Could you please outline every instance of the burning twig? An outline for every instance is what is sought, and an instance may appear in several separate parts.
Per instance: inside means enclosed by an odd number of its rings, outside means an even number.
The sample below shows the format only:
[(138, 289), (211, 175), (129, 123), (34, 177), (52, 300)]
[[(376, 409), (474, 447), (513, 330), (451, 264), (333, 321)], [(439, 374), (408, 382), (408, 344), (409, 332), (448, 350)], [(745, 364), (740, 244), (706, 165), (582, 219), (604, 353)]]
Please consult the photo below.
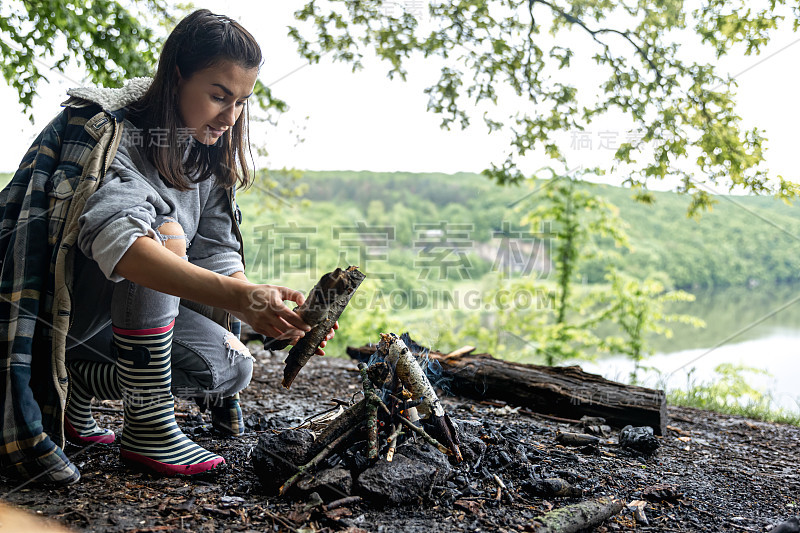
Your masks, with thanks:
[[(324, 275), (312, 290), (304, 304), (296, 308), (296, 311), (306, 323), (312, 326), (312, 330), (305, 334), (290, 351), (286, 361), (282, 385), (288, 389), (299, 372), (311, 358), (317, 349), (346, 307), (355, 291), (366, 276), (353, 265), (344, 270), (338, 268), (334, 271)], [(272, 349), (282, 349), (288, 345), (288, 341), (280, 340), (265, 341), (265, 345)]]
[[(423, 429), (417, 426), (407, 419), (402, 416), (398, 417), (398, 419), (404, 426), (422, 437), (425, 441), (434, 446), (443, 453), (447, 455), (453, 455), (453, 451), (440, 443), (432, 437)], [(382, 400), (379, 405), (387, 415), (391, 416), (391, 412)]]
[[(414, 357), (397, 336), (384, 335), (381, 347), (388, 360), (370, 365), (360, 364), (358, 370), (362, 381), (364, 398), (345, 409), (339, 403), (325, 412), (309, 418), (306, 423), (326, 421), (327, 425), (322, 429), (317, 428), (317, 435), (295, 461), (304, 465), (285, 473), (288, 478), (278, 489), (279, 480), (271, 480), (280, 495), (286, 495), (303, 479), (317, 470), (328, 457), (335, 453), (341, 453), (345, 461), (354, 461), (356, 465), (377, 460), (383, 448), (386, 452), (387, 461), (392, 462), (402, 434), (417, 435), (444, 454), (461, 460), (457, 434), (427, 378)], [(433, 424), (435, 436), (413, 422), (418, 419), (417, 410)], [(341, 413), (333, 419), (337, 411)]]
[(361, 374), (365, 397), (367, 404), (367, 419), (368, 445), (368, 459), (376, 459), (378, 455), (378, 419), (377, 415), (378, 407), (378, 402), (381, 401), (376, 392), (373, 384), (370, 379), (367, 367), (364, 363), (360, 363), (358, 367)]
[(397, 440), (399, 436), (403, 433), (401, 424), (394, 424), (392, 428), (392, 432), (387, 440), (389, 446), (386, 457), (387, 462), (392, 462), (396, 448)]
[(370, 402), (367, 408), (367, 419), (368, 441), (368, 453), (367, 455), (368, 459), (375, 459), (378, 455), (378, 433), (377, 406)]
[(366, 416), (367, 440), (368, 445), (367, 452), (367, 458), (371, 460), (377, 458), (378, 454), (378, 414), (377, 405), (373, 402), (367, 401)]
[(459, 447), (458, 434), (426, 375), (413, 355), (403, 341), (393, 334), (381, 334), (381, 340), (378, 346), (379, 353), (394, 367), (396, 375), (402, 383), (411, 393), (413, 399), (419, 401), (417, 410), (421, 418), (428, 418), (437, 441), (451, 450), (457, 461), (463, 461)]
[(420, 401), (418, 408), (420, 415), (424, 418), (432, 415), (441, 416), (445, 415), (444, 409), (430, 382), (422, 369), (403, 341), (392, 334), (381, 334), (381, 341), (378, 346), (379, 351), (394, 368), (396, 373), (400, 380), (409, 390), (412, 394), (412, 398)]

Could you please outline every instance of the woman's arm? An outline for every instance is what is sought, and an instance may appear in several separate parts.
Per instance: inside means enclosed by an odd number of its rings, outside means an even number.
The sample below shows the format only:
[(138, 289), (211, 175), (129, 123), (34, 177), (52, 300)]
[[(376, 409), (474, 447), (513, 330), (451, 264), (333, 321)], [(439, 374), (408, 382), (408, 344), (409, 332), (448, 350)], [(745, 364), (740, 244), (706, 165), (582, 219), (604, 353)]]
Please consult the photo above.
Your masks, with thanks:
[(251, 284), (241, 271), (231, 276), (222, 276), (186, 261), (149, 237), (139, 237), (127, 250), (114, 268), (114, 273), (138, 284), (158, 291), (188, 299), (204, 304), (225, 309), (238, 318), (251, 325), (256, 332), (273, 337), (302, 337), (303, 332), (311, 330), (309, 326), (303, 322), (299, 315), (284, 304), (285, 299), (301, 305), (306, 300), (300, 292), (281, 286)]
[(230, 275), (230, 277), (247, 282), (249, 282), (244, 272), (240, 271), (239, 271)]

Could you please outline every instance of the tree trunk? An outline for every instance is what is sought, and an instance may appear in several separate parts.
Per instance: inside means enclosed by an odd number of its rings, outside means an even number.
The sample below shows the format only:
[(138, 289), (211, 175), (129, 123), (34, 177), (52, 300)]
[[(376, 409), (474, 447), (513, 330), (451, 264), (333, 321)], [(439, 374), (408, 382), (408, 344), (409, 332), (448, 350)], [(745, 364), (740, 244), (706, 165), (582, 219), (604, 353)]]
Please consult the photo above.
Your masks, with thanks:
[[(442, 378), (437, 385), (448, 393), (479, 400), (498, 400), (543, 414), (579, 420), (583, 416), (595, 416), (605, 418), (610, 425), (621, 428), (627, 425), (640, 426), (651, 426), (657, 435), (665, 435), (667, 422), (666, 399), (664, 391), (613, 382), (598, 375), (584, 372), (578, 366), (554, 367), (515, 363), (497, 359), (488, 354), (465, 354), (450, 356), (432, 350), (428, 357), (439, 362), (442, 369)], [(360, 360), (367, 360), (376, 350), (374, 344), (359, 348), (348, 347), (347, 352), (350, 357)]]

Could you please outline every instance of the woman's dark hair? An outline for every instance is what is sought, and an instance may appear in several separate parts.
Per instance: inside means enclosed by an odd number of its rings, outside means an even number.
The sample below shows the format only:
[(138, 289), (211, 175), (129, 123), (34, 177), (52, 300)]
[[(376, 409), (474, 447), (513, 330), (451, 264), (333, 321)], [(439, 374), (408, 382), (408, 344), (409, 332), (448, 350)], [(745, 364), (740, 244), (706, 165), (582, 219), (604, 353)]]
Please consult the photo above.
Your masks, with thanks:
[[(223, 133), (214, 145), (206, 145), (194, 141), (185, 162), (186, 138), (178, 131), (182, 125), (177, 105), (178, 71), (183, 79), (188, 79), (195, 73), (229, 60), (247, 70), (260, 67), (262, 60), (261, 48), (251, 34), (235, 21), (225, 16), (216, 15), (203, 8), (190, 14), (177, 25), (168, 37), (162, 50), (154, 79), (144, 96), (130, 108), (129, 118), (142, 129), (146, 155), (159, 172), (163, 180), (179, 190), (189, 190), (192, 184), (214, 177), (227, 188), (237, 183), (246, 188), (250, 183), (250, 174), (245, 159), (245, 147), (249, 144), (249, 104), (233, 126)], [(188, 175), (196, 175), (193, 180), (187, 179)]]

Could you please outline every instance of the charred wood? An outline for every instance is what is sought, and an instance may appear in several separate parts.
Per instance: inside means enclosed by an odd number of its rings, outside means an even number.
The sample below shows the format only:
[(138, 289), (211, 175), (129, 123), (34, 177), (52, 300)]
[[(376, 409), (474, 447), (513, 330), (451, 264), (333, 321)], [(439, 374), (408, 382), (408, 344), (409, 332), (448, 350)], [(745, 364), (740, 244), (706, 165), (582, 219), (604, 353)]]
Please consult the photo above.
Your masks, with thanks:
[(361, 425), (365, 420), (367, 409), (367, 404), (366, 400), (361, 400), (344, 411), (340, 416), (336, 418), (329, 424), (325, 428), (315, 439), (310, 451), (310, 455), (315, 455), (321, 451), (340, 436), (354, 426)]
[(522, 485), (523, 490), (532, 496), (548, 498), (557, 497), (579, 497), (583, 495), (583, 490), (575, 487), (565, 480), (558, 478), (548, 478), (546, 479), (538, 479), (534, 481), (529, 481)]
[(583, 446), (598, 445), (600, 441), (598, 437), (586, 434), (573, 433), (569, 432), (561, 432), (559, 431), (556, 436), (556, 442), (566, 446)]
[(381, 334), (381, 340), (378, 346), (378, 352), (393, 368), (398, 379), (412, 393), (412, 399), (419, 403), (416, 407), (420, 416), (428, 425), (430, 434), (440, 443), (451, 450), (457, 462), (463, 461), (459, 447), (459, 440), (458, 433), (444, 409), (427, 376), (420, 365), (416, 357), (406, 345), (404, 340), (408, 338), (407, 333), (402, 339), (393, 334)]

